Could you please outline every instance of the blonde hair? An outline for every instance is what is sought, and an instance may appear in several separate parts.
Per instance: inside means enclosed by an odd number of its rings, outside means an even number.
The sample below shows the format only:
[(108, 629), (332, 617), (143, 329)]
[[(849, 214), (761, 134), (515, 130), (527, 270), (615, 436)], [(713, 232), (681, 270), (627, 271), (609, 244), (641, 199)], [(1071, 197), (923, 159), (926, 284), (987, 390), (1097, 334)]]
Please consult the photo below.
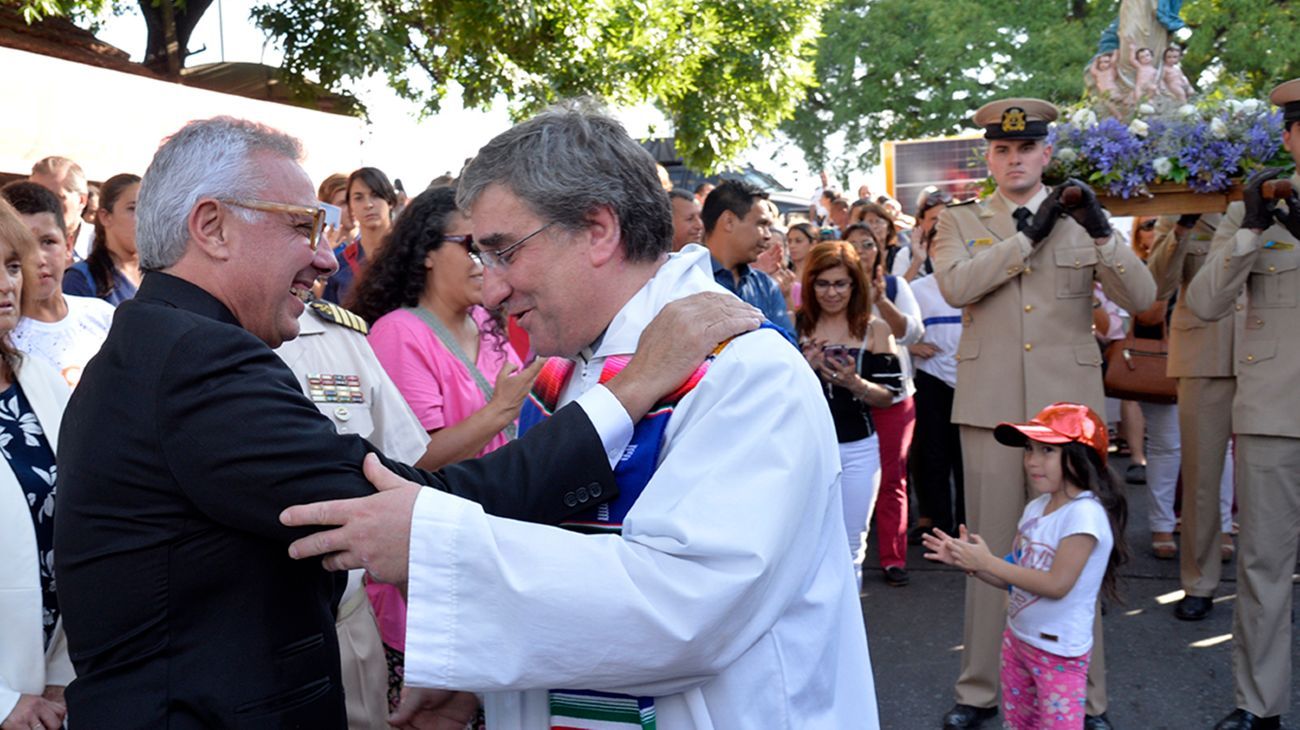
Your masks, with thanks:
[[(13, 207), (0, 197), (0, 265), (4, 264), (11, 252), (16, 255), (21, 265), (22, 273), (21, 285), (31, 281), (36, 281), (39, 276), (39, 264), (37, 258), (38, 243), (31, 231)], [(4, 332), (0, 337), (0, 358), (11, 374), (17, 371), (21, 360), (21, 355), (12, 344), (8, 332)], [(22, 286), (18, 296), (19, 316), (30, 309), (34, 296), (34, 287)]]

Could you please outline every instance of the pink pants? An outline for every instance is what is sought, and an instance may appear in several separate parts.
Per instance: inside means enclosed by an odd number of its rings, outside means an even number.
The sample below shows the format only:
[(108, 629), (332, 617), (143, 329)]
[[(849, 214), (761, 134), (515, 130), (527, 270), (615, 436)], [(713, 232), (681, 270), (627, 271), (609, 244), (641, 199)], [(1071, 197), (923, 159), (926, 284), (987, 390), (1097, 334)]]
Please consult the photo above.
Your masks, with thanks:
[(1015, 637), (1009, 628), (1003, 634), (1001, 661), (1002, 708), (1006, 725), (1017, 730), (1080, 728), (1084, 727), (1086, 696), (1086, 682), (1090, 653), (1077, 657), (1060, 657), (1033, 646)]
[(878, 545), (881, 568), (905, 567), (907, 546), (908, 500), (907, 479), (907, 457), (912, 441), (915, 423), (915, 408), (913, 398), (909, 397), (884, 409), (871, 409), (879, 440), (881, 476), (875, 507), (875, 533)]

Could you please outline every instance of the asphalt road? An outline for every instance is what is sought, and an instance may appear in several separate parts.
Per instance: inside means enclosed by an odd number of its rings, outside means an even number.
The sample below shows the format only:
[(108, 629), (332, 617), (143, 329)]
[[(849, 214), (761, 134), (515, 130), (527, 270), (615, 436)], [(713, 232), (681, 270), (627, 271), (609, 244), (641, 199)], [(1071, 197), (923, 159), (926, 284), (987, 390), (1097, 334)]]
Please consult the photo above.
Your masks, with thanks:
[[(1144, 486), (1128, 485), (1130, 517), (1127, 535), (1133, 558), (1122, 571), (1125, 605), (1109, 606), (1104, 619), (1109, 701), (1108, 717), (1119, 730), (1209, 729), (1235, 706), (1232, 676), (1231, 639), (1236, 563), (1226, 565), (1212, 614), (1202, 622), (1182, 622), (1173, 617), (1173, 607), (1180, 596), (1177, 560), (1161, 561), (1152, 557), (1146, 515), (1148, 493)], [(908, 549), (909, 587), (887, 587), (875, 559), (874, 544), (867, 558), (863, 592), (863, 605), (883, 729), (892, 730), (939, 728), (941, 717), (954, 703), (952, 687), (959, 670), (964, 586), (967, 579), (960, 571), (924, 560), (920, 546)], [(1300, 728), (1300, 686), (1293, 683), (1292, 711), (1283, 717), (1283, 727)], [(1295, 626), (1293, 610), (1292, 665), (1300, 673), (1300, 627)], [(1121, 475), (1127, 462), (1115, 459)], [(989, 721), (985, 728), (1001, 727), (1000, 721)]]

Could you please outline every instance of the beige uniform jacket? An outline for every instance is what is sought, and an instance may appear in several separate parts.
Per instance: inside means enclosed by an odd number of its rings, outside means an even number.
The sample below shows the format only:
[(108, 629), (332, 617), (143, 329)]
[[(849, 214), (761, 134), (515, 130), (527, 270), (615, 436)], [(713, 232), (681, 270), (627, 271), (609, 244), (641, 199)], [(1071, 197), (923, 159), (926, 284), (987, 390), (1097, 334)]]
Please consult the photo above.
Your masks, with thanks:
[[(1129, 312), (1145, 310), (1154, 301), (1155, 285), (1145, 266), (1116, 234), (1100, 247), (1072, 218), (1059, 219), (1049, 236), (1036, 247), (1016, 227), (1011, 205), (998, 193), (981, 202), (950, 207), (940, 217), (932, 254), (940, 291), (951, 306), (963, 308), (962, 333), (957, 355), (958, 380), (952, 414), (953, 423), (990, 428), (1003, 421), (1025, 421), (1053, 401), (1082, 402), (1102, 414), (1104, 410), (1100, 351), (1092, 332), (1093, 281), (1099, 279), (1107, 296)], [(1041, 190), (1029, 206), (1034, 210), (1045, 196)]]
[[(1234, 328), (1233, 317), (1210, 322), (1197, 317), (1187, 304), (1187, 287), (1204, 264), (1209, 254), (1212, 240), (1223, 216), (1212, 214), (1203, 216), (1181, 244), (1176, 240), (1173, 217), (1162, 218), (1156, 226), (1156, 241), (1148, 258), (1148, 268), (1156, 282), (1156, 299), (1169, 299), (1176, 291), (1178, 295), (1170, 321), (1169, 353), (1167, 374), (1171, 377), (1231, 377), (1233, 373), (1232, 361)], [(1239, 312), (1244, 310), (1244, 303), (1239, 303), (1236, 308)]]
[[(1231, 203), (1216, 233), (1208, 260), (1187, 288), (1187, 303), (1195, 315), (1208, 320), (1224, 319), (1236, 311), (1237, 293), (1245, 285), (1246, 303), (1234, 354), (1237, 391), (1233, 408), (1234, 431), (1238, 433), (1300, 438), (1300, 326), (1300, 242), (1278, 222), (1259, 234), (1240, 226), (1245, 211), (1242, 202)], [(1295, 176), (1292, 183), (1300, 186), (1300, 176)]]

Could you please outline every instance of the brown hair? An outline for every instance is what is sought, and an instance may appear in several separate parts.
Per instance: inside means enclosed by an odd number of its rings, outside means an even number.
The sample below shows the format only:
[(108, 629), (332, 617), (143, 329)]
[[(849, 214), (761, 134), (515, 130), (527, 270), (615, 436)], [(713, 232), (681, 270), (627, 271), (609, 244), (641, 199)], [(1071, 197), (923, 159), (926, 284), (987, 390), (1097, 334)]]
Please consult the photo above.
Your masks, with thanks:
[(852, 245), (842, 240), (815, 244), (809, 252), (802, 281), (803, 301), (797, 319), (796, 330), (800, 337), (810, 336), (822, 314), (815, 292), (814, 282), (820, 273), (837, 266), (845, 267), (852, 284), (846, 315), (851, 335), (856, 338), (865, 338), (871, 316), (870, 283), (862, 270), (858, 253)]
[[(0, 265), (5, 265), (11, 254), (16, 256), (21, 264), (23, 283), (36, 280), (39, 275), (39, 265), (37, 259), (38, 244), (32, 232), (9, 203), (0, 197)], [(21, 361), (21, 355), (12, 344), (8, 331), (0, 337), (0, 360), (10, 376), (15, 373)], [(20, 316), (28, 309), (34, 295), (34, 287), (23, 286), (19, 293), (18, 312)]]
[(331, 198), (341, 190), (346, 190), (348, 183), (348, 176), (341, 173), (334, 173), (321, 182), (317, 192), (317, 199), (322, 202), (331, 203)]

